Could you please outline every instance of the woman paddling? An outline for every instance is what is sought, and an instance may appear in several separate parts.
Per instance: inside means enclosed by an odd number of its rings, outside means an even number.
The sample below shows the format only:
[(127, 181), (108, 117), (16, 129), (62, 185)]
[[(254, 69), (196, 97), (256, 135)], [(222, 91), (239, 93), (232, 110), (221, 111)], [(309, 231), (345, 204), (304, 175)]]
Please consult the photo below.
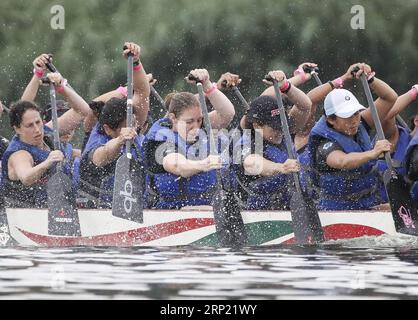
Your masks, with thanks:
[[(412, 185), (411, 190), (411, 194), (414, 201), (418, 204), (418, 146), (418, 128), (418, 116), (414, 115), (411, 120), (411, 132), (410, 134), (411, 140), (408, 145), (405, 154), (404, 169), (405, 169), (407, 178), (409, 179)], [(393, 113), (398, 114), (417, 99), (418, 91), (418, 85), (414, 85), (410, 90), (399, 97), (395, 104), (393, 108)]]
[[(155, 122), (147, 134), (144, 143), (146, 166), (149, 172), (148, 180), (149, 192), (153, 198), (149, 206), (157, 208), (171, 209), (197, 205), (210, 205), (216, 181), (215, 169), (219, 169), (222, 165), (220, 156), (209, 155), (208, 138), (202, 128), (203, 117), (200, 104), (195, 95), (187, 92), (172, 93), (167, 99), (168, 109), (168, 116)], [(232, 120), (235, 113), (233, 105), (223, 93), (217, 89), (217, 85), (210, 82), (209, 73), (204, 69), (195, 69), (189, 73), (201, 81), (206, 94), (214, 109), (209, 115), (213, 129), (222, 129), (227, 127)], [(228, 142), (226, 137), (226, 143), (222, 151), (228, 151)]]
[[(319, 209), (324, 210), (348, 210), (369, 209), (386, 201), (382, 183), (376, 169), (376, 161), (382, 153), (391, 150), (392, 144), (387, 140), (378, 140), (373, 147), (369, 132), (374, 126), (370, 110), (363, 107), (351, 92), (342, 88), (347, 81), (359, 78), (363, 72), (368, 76), (370, 87), (379, 98), (375, 101), (380, 117), (384, 119), (397, 98), (397, 93), (384, 82), (376, 77), (369, 66), (363, 63), (351, 65), (343, 76), (313, 89), (310, 93), (316, 104), (324, 98), (324, 115), (316, 124), (312, 130), (309, 140), (309, 149), (312, 167), (311, 175), (314, 184), (319, 190)], [(392, 130), (392, 128), (383, 128), (387, 130)], [(357, 71), (353, 75), (353, 69)]]
[(106, 101), (101, 109), (99, 117), (99, 122), (93, 128), (85, 148), (83, 151), (80, 163), (80, 174), (79, 195), (88, 199), (88, 207), (110, 208), (112, 202), (113, 186), (116, 163), (119, 158), (123, 153), (126, 140), (133, 140), (133, 156), (136, 161), (141, 161), (142, 145), (142, 137), (137, 135), (137, 126), (143, 126), (149, 110), (149, 97), (150, 91), (148, 79), (140, 61), (140, 47), (134, 43), (125, 43), (127, 48), (123, 53), (126, 58), (128, 53), (132, 53), (134, 62), (133, 75), (133, 86), (134, 92), (133, 101), (134, 117), (136, 125), (131, 128), (126, 126), (127, 106), (127, 101), (123, 97), (122, 99), (114, 97)]
[[(240, 164), (233, 164), (236, 172), (239, 193), (247, 209), (283, 209), (288, 208), (290, 197), (288, 190), (289, 173), (300, 171), (300, 167), (297, 160), (288, 159), (288, 155), (283, 137), (277, 100), (271, 96), (268, 89), (262, 95), (251, 102), (249, 111), (246, 116), (246, 128), (250, 128), (249, 134), (244, 134), (235, 148), (242, 148), (242, 156)], [(283, 84), (280, 90), (284, 94), (290, 105), (287, 112), (293, 133), (297, 132), (304, 126), (310, 111), (311, 103), (308, 97), (288, 80), (282, 71), (271, 71), (269, 75)]]
[[(69, 163), (72, 161), (72, 154), (62, 150), (53, 150), (52, 123), (43, 124), (39, 107), (34, 103), (30, 101), (20, 101), (11, 105), (10, 112), (10, 123), (16, 133), (5, 152), (2, 161), (2, 171), (3, 187), (6, 206), (15, 207), (44, 208), (47, 204), (47, 200), (46, 185), (49, 177), (54, 170), (54, 165), (65, 160), (64, 165), (64, 173), (71, 175)], [(47, 74), (50, 81), (56, 84), (57, 91), (62, 92), (67, 99), (71, 101), (84, 101), (77, 93), (66, 85), (61, 75), (56, 73)], [(76, 123), (72, 121), (73, 117), (69, 113), (60, 117), (59, 121), (60, 135), (64, 134), (73, 130)], [(81, 103), (74, 103), (72, 108), (77, 108)]]

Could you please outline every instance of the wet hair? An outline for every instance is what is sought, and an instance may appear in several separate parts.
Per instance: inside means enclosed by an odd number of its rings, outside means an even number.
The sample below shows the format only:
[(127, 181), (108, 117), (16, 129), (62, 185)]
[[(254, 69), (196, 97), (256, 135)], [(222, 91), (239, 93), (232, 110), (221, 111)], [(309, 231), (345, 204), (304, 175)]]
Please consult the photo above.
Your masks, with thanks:
[(200, 107), (199, 102), (195, 96), (194, 94), (187, 92), (174, 92), (167, 95), (165, 100), (165, 104), (169, 113), (173, 113), (177, 119), (184, 111), (193, 107)]
[(98, 119), (100, 115), (103, 108), (105, 104), (105, 102), (101, 101), (91, 101), (89, 104), (90, 109), (92, 110), (96, 117), (97, 115)]
[(41, 109), (33, 102), (24, 100), (20, 100), (12, 104), (10, 108), (9, 118), (11, 127), (20, 127), (21, 124), (23, 119), (23, 116), (27, 110), (34, 110), (39, 112), (40, 113), (41, 113)]
[(415, 119), (418, 115), (418, 113), (414, 113), (416, 114), (413, 114), (411, 118), (410, 117), (409, 127), (412, 132), (414, 130), (416, 126), (415, 125)]
[(114, 130), (120, 126), (122, 122), (126, 120), (127, 110), (126, 99), (112, 98), (106, 102), (103, 107), (100, 114), (99, 119), (99, 133), (105, 134), (104, 127), (105, 124)]
[(327, 116), (325, 112), (325, 108), (323, 111), (324, 116), (325, 114), (326, 119), (335, 120), (337, 119), (337, 116), (334, 114), (329, 115)]

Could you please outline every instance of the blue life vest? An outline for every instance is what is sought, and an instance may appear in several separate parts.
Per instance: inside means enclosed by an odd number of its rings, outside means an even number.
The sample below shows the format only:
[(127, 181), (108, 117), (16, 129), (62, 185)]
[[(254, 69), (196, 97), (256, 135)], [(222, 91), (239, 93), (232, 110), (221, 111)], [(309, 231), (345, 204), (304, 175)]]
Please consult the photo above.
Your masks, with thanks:
[[(23, 150), (31, 154), (35, 166), (41, 163), (47, 159), (50, 152), (36, 147), (32, 145), (22, 142), (16, 134), (12, 139), (2, 158), (2, 183), (6, 206), (12, 207), (31, 208), (43, 208), (47, 207), (47, 187), (48, 177), (55, 172), (55, 166), (52, 166), (41, 178), (38, 182), (30, 186), (23, 185), (20, 181), (13, 181), (9, 179), (8, 172), (8, 160), (13, 153)], [(63, 170), (64, 173), (71, 176), (70, 164), (72, 159), (72, 147), (67, 145), (67, 147), (62, 150), (64, 155)], [(49, 127), (44, 126), (45, 139), (52, 136), (53, 131)]]
[[(418, 144), (418, 131), (417, 131), (407, 147), (407, 149), (405, 155), (405, 170), (409, 169), (410, 164), (409, 164), (411, 159), (410, 159), (412, 155), (412, 152)], [(413, 181), (413, 183), (411, 189), (411, 195), (414, 201), (418, 204), (418, 181)]]
[[(289, 180), (292, 176), (285, 174), (280, 174), (270, 177), (260, 177), (253, 181), (246, 183), (244, 181), (240, 181), (238, 171), (236, 175), (237, 182), (245, 194), (242, 198), (246, 201), (246, 209), (251, 210), (261, 210), (284, 209), (289, 207), (290, 198), (289, 189)], [(288, 158), (287, 150), (284, 139), (280, 145), (276, 145), (269, 143), (264, 143), (263, 157), (268, 160), (277, 163), (284, 163)], [(241, 145), (241, 148), (251, 148), (251, 136), (244, 134), (238, 142), (237, 144)], [(234, 166), (235, 170), (244, 170), (242, 163)]]
[[(104, 167), (96, 167), (89, 158), (90, 151), (104, 145), (113, 138), (99, 131), (99, 124), (96, 124), (91, 133), (88, 141), (82, 153), (79, 165), (78, 164), (79, 176), (74, 182), (79, 184), (79, 195), (92, 201), (91, 207), (111, 208), (113, 197), (114, 176), (117, 159), (116, 159), (110, 164)], [(142, 147), (143, 137), (142, 135), (137, 135), (131, 148), (132, 155), (135, 160), (141, 162), (144, 156)], [(120, 155), (122, 155), (125, 151), (125, 145), (122, 145)]]
[[(405, 163), (405, 157), (408, 146), (411, 140), (409, 130), (398, 125), (399, 137), (395, 150), (391, 156), (395, 166), (394, 168), (397, 173), (403, 176), (407, 175), (406, 174)], [(377, 162), (379, 172), (383, 173), (387, 169), (387, 165), (385, 159), (379, 159)]]
[(312, 170), (311, 174), (315, 183), (319, 188), (319, 210), (355, 210), (368, 209), (383, 202), (379, 194), (383, 186), (375, 167), (376, 163), (375, 160), (367, 162), (356, 169), (324, 172), (318, 173), (315, 156), (322, 137), (339, 145), (345, 153), (358, 152), (363, 152), (372, 150), (372, 146), (370, 138), (364, 125), (360, 124), (357, 135), (357, 141), (348, 136), (338, 132), (328, 125), (325, 116), (322, 116), (311, 131), (308, 145), (311, 161)]
[[(393, 167), (398, 174), (402, 176), (406, 176), (405, 159), (406, 152), (409, 142), (411, 141), (411, 137), (408, 129), (398, 126), (399, 138), (395, 150), (391, 156), (393, 164)], [(377, 169), (383, 180), (383, 175), (386, 169), (387, 169), (387, 165), (385, 159), (378, 159), (377, 162)], [(385, 187), (382, 184), (381, 191), (381, 196), (385, 203), (389, 200)]]
[(312, 171), (311, 157), (310, 150), (307, 143), (303, 149), (299, 150), (298, 149), (297, 158), (301, 166), (301, 169), (299, 174), (301, 186), (304, 193), (305, 193), (314, 200), (317, 201), (318, 199), (318, 190), (313, 184), (311, 171)]
[(80, 180), (80, 167), (81, 157), (77, 157), (73, 160), (72, 167), (72, 182), (73, 188), (74, 190), (78, 190), (78, 188)]
[[(212, 200), (213, 192), (217, 182), (216, 175), (216, 170), (199, 173), (187, 178), (180, 177), (168, 172), (160, 173), (151, 173), (148, 169), (146, 178), (147, 184), (147, 189), (149, 193), (155, 193), (157, 198), (154, 207), (160, 209), (171, 209), (180, 208), (184, 206), (205, 205), (210, 205)], [(209, 153), (209, 142), (202, 129), (199, 139), (195, 144), (189, 144), (176, 132), (171, 129), (169, 118), (164, 118), (155, 122), (145, 137), (144, 143), (145, 149), (148, 141), (168, 142), (176, 146), (176, 152), (185, 156), (189, 159), (203, 159), (207, 157)]]

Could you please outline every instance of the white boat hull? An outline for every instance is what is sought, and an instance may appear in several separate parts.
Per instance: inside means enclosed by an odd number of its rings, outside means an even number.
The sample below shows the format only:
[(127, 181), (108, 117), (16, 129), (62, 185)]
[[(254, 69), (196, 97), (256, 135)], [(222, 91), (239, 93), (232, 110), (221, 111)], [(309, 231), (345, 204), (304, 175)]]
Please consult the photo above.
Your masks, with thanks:
[[(13, 209), (9, 208), (6, 210), (9, 226), (10, 234), (20, 245), (41, 246), (180, 246), (185, 245), (214, 246), (218, 245), (212, 210), (197, 211), (193, 210), (168, 211), (158, 210), (144, 210), (144, 216), (143, 223), (138, 223), (112, 216), (111, 210), (79, 210), (79, 217), (81, 233), (81, 237), (54, 236), (48, 234), (48, 210), (34, 209)], [(346, 239), (364, 236), (375, 236), (383, 234), (396, 234), (391, 211), (353, 211), (349, 212), (335, 211), (320, 212), (320, 218), (326, 240)], [(292, 231), (290, 211), (244, 211), (242, 215), (246, 228), (250, 245), (290, 244), (294, 242), (294, 235)]]

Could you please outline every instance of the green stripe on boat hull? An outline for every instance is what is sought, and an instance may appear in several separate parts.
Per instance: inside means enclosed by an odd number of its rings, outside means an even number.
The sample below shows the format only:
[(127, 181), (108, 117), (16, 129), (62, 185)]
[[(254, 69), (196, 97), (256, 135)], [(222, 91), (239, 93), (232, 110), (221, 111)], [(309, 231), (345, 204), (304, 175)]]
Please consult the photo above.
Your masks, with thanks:
[[(263, 222), (249, 223), (245, 225), (248, 238), (248, 245), (259, 245), (287, 235), (293, 232), (292, 225), (290, 221), (267, 221)], [(201, 246), (218, 246), (218, 240), (216, 232), (209, 235), (192, 243), (192, 245)]]

